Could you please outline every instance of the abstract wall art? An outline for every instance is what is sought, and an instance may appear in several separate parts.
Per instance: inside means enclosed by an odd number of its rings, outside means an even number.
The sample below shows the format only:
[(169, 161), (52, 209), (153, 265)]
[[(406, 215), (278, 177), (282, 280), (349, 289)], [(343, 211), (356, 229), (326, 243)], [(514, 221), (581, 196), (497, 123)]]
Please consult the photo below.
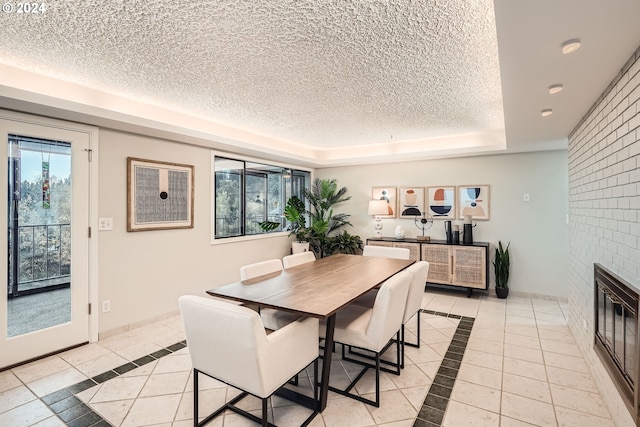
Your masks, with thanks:
[(447, 219), (451, 220), (456, 218), (456, 197), (455, 186), (436, 186), (436, 187), (427, 187), (427, 212), (435, 219)]
[(182, 228), (193, 228), (194, 166), (174, 163), (147, 160), (128, 157), (127, 162), (127, 231), (137, 231)]
[(458, 186), (459, 213), (458, 218), (462, 219), (466, 216), (470, 215), (473, 219), (480, 220), (490, 220), (490, 200), (489, 185), (468, 185), (466, 186)]
[(409, 218), (413, 219), (417, 216), (421, 216), (424, 209), (424, 187), (400, 187), (399, 192), (399, 200), (398, 213), (400, 218)]
[(388, 215), (381, 215), (382, 218), (396, 218), (396, 187), (388, 186), (379, 186), (372, 188), (372, 199), (379, 200), (385, 200), (387, 203)]

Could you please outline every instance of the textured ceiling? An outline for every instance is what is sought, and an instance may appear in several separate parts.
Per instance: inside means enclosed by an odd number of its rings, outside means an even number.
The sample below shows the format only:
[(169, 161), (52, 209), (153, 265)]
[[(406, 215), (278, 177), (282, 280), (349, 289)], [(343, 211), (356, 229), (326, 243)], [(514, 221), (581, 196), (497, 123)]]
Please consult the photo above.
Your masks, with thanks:
[[(191, 138), (219, 147), (295, 159), (315, 166), (501, 151), (508, 145), (510, 151), (562, 148), (568, 134), (640, 42), (640, 1), (619, 0), (611, 4), (597, 0), (539, 0), (532, 2), (501, 0), (493, 0), (262, 0), (258, 1), (90, 0), (59, 0), (48, 3), (45, 13), (25, 15), (14, 12), (0, 14), (0, 107), (39, 112), (38, 105), (51, 106), (40, 113), (94, 124), (142, 130), (180, 140)], [(581, 36), (585, 46), (570, 58), (563, 58), (558, 49), (563, 40)], [(566, 91), (550, 100), (546, 86), (563, 82)], [(541, 122), (539, 110), (553, 106), (555, 115)]]
[(11, 20), (0, 31), (3, 42), (0, 51), (4, 63), (94, 88), (196, 115), (225, 124), (300, 143), (325, 147), (402, 141), (504, 128), (493, 5), (491, 0), (408, 1), (404, 0), (366, 1), (302, 1), (298, 0), (177, 2), (172, 0), (138, 1), (94, 1), (60, 0), (48, 3), (49, 11), (35, 16), (4, 15)]

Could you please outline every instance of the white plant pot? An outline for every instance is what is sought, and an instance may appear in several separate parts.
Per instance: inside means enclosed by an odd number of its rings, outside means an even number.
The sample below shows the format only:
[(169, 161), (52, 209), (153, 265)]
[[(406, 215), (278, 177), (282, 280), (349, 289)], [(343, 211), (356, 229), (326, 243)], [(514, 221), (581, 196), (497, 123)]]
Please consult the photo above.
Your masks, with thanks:
[(292, 253), (294, 254), (301, 253), (309, 251), (309, 242), (292, 242)]

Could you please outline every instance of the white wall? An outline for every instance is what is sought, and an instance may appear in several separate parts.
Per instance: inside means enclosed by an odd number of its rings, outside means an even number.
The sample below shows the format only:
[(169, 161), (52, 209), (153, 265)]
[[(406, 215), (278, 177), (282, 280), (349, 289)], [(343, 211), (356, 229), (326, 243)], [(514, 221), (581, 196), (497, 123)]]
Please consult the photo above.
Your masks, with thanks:
[[(177, 297), (188, 293), (202, 295), (207, 290), (239, 279), (239, 266), (270, 258), (279, 258), (288, 253), (290, 245), (286, 237), (260, 239), (230, 244), (210, 245), (211, 197), (211, 150), (198, 147), (101, 128), (99, 160), (100, 169), (99, 196), (99, 217), (111, 217), (114, 221), (114, 231), (99, 231), (99, 301), (111, 300), (111, 312), (100, 315), (100, 333), (109, 332), (177, 310)], [(195, 165), (194, 229), (186, 229), (126, 232), (126, 174), (127, 157), (133, 157)]]
[[(336, 178), (339, 186), (346, 186), (352, 199), (340, 206), (340, 210), (351, 214), (352, 228), (346, 228), (350, 233), (360, 235), (363, 240), (373, 235), (373, 219), (367, 215), (367, 204), (371, 199), (371, 186), (389, 186), (490, 185), (490, 221), (479, 221), (474, 231), (474, 241), (487, 241), (495, 245), (499, 239), (504, 243), (511, 242), (512, 262), (510, 284), (511, 291), (565, 297), (567, 293), (568, 234), (566, 220), (568, 210), (567, 151), (552, 151), (523, 154), (500, 155), (373, 165), (324, 168), (316, 170), (316, 178)], [(412, 219), (383, 219), (383, 235), (393, 237), (395, 226), (401, 224), (405, 230), (406, 237), (414, 237), (421, 232), (415, 226)], [(432, 228), (425, 233), (436, 239), (444, 239), (444, 226), (442, 220), (435, 220)], [(530, 193), (530, 202), (523, 202), (523, 193)], [(490, 287), (494, 286), (492, 271)], [(489, 254), (493, 259), (493, 246)]]
[(634, 425), (618, 393), (593, 349), (594, 325), (594, 302), (593, 263), (600, 263), (640, 289), (640, 49), (638, 49), (572, 134), (569, 142), (570, 220), (569, 297), (570, 313), (569, 324), (581, 350), (588, 361), (597, 384), (617, 425)]

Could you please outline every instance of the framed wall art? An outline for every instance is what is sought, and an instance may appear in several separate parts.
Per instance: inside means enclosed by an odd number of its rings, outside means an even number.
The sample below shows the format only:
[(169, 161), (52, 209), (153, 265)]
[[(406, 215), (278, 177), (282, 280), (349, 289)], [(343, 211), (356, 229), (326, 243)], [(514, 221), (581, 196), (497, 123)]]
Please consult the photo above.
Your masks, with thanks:
[(447, 219), (452, 220), (456, 218), (456, 195), (455, 186), (437, 186), (433, 187), (427, 187), (427, 202), (426, 211), (435, 219)]
[(381, 200), (385, 200), (387, 203), (388, 215), (381, 215), (382, 218), (396, 218), (396, 187), (384, 186), (377, 187), (372, 187), (372, 199)]
[(129, 157), (127, 161), (127, 231), (138, 231), (183, 228), (193, 228), (194, 180), (194, 166), (167, 162), (155, 161)]
[(489, 185), (469, 185), (467, 186), (458, 186), (459, 219), (463, 219), (466, 215), (471, 215), (473, 219), (480, 220), (490, 220), (490, 198)]
[(399, 199), (398, 214), (399, 218), (409, 218), (413, 219), (417, 216), (421, 216), (424, 209), (424, 187), (400, 187), (399, 192)]

